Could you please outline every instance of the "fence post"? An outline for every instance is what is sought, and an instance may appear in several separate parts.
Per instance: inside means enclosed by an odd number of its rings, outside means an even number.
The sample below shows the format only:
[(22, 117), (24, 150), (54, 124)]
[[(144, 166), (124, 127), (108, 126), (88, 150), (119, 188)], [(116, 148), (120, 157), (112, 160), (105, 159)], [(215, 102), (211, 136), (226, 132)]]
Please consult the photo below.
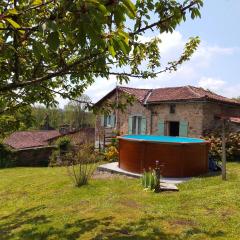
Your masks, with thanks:
[(160, 161), (156, 160), (155, 175), (156, 173), (156, 181), (155, 192), (160, 192), (161, 191), (160, 182), (160, 167), (159, 162)]

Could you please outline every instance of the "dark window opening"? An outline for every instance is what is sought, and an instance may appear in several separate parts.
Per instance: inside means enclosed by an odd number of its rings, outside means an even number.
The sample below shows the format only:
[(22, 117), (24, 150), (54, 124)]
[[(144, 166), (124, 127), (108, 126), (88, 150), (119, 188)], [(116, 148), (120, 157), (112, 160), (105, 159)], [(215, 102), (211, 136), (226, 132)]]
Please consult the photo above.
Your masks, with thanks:
[(174, 104), (170, 104), (170, 113), (175, 113), (176, 109), (176, 105)]
[(169, 136), (179, 136), (179, 124), (180, 126), (179, 122), (169, 122)]

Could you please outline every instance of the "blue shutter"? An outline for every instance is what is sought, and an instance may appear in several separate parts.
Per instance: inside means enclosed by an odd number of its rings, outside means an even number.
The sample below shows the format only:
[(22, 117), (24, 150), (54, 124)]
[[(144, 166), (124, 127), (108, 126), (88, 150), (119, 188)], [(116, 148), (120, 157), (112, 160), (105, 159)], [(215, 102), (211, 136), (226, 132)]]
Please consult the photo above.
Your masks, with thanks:
[(158, 135), (164, 136), (165, 134), (165, 124), (164, 120), (160, 119), (159, 118), (158, 125)]
[(128, 134), (132, 134), (132, 116), (130, 116), (128, 120)]
[(146, 121), (146, 117), (142, 117), (141, 122), (141, 134), (144, 135), (146, 134), (146, 126), (147, 122)]
[(180, 123), (179, 132), (179, 136), (186, 137), (188, 136), (188, 122), (186, 121), (181, 121)]
[(101, 126), (104, 126), (104, 115), (99, 116), (101, 117)]

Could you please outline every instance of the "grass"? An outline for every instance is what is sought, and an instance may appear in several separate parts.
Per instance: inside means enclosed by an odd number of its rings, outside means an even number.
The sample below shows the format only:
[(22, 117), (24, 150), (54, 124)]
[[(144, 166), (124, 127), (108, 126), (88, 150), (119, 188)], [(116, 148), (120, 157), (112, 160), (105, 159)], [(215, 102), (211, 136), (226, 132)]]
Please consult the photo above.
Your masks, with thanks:
[(0, 170), (0, 240), (15, 239), (64, 239), (109, 239), (113, 240), (122, 239), (132, 239), (136, 240), (149, 239), (179, 240), (216, 239), (239, 239), (240, 233), (240, 165), (236, 163), (228, 163), (228, 181), (222, 182), (220, 176), (197, 178), (180, 185), (180, 192), (164, 193), (157, 194), (150, 192), (144, 192), (138, 180), (120, 177), (105, 179), (94, 179), (90, 181), (89, 185), (78, 188), (74, 188), (66, 173), (66, 168), (17, 168)]

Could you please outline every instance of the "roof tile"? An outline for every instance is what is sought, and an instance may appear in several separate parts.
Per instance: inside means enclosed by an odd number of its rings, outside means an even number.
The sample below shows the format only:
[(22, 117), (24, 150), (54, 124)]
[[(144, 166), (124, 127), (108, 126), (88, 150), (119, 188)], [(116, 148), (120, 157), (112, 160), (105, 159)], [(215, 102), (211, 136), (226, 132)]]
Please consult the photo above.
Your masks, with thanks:
[(34, 147), (47, 146), (48, 144), (47, 140), (48, 140), (54, 137), (62, 135), (56, 130), (37, 130), (35, 131), (18, 131), (13, 133), (8, 137), (4, 140), (4, 143), (16, 149), (21, 149)]

